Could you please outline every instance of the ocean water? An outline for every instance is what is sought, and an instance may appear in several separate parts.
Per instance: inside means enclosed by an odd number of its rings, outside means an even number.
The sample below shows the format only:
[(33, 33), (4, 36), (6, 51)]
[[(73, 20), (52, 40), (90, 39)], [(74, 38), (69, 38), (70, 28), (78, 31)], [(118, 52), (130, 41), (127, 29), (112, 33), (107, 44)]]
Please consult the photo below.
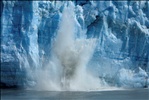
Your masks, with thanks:
[(2, 89), (1, 92), (1, 100), (149, 100), (149, 89), (136, 89), (122, 90), (118, 90), (96, 91), (89, 91), (91, 92), (84, 91), (86, 92), (80, 91), (46, 91), (28, 90), (10, 90)]

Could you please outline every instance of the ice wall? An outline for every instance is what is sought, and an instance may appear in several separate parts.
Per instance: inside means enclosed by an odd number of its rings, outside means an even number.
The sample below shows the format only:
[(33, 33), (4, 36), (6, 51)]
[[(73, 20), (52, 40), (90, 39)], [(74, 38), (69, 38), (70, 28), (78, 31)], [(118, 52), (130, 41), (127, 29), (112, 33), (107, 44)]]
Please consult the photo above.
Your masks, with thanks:
[[(146, 77), (148, 77), (149, 67), (149, 5), (149, 1), (74, 1), (75, 7), (75, 14), (78, 24), (76, 32), (75, 37), (83, 37), (85, 33), (89, 39), (93, 38), (97, 38), (97, 45), (94, 51), (93, 57), (89, 61), (87, 69), (93, 74), (103, 80), (107, 83), (113, 86), (132, 87), (142, 87), (149, 82)], [(58, 24), (60, 21), (64, 7), (64, 5), (68, 4), (68, 1), (5, 1), (1, 2), (1, 26), (2, 24), (1, 33), (1, 84), (8, 86), (25, 86), (29, 84), (35, 85), (35, 83), (31, 81), (35, 78), (31, 75), (33, 75), (34, 71), (49, 64), (51, 57), (53, 45), (56, 35), (57, 37)], [(86, 30), (86, 33), (83, 31), (81, 35), (76, 33), (82, 30)], [(131, 78), (127, 77), (131, 75)]]

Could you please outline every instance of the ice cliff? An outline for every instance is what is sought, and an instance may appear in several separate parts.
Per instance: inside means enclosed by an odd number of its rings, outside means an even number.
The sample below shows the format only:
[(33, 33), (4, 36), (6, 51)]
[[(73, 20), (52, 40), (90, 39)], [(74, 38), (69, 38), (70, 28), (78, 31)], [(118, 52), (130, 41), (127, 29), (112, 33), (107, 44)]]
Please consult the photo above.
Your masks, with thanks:
[[(73, 50), (71, 50), (73, 48), (78, 52), (84, 42), (79, 42), (79, 40), (74, 40), (77, 38), (82, 39), (83, 37), (85, 44), (94, 45), (90, 42), (90, 39), (96, 38), (96, 47), (92, 47), (95, 51), (89, 56), (85, 56), (81, 53), (77, 55), (82, 55), (87, 58), (86, 63), (86, 69), (94, 76), (98, 77), (102, 81), (101, 84), (108, 84), (108, 86), (129, 87), (143, 87), (149, 85), (149, 18), (149, 1), (88, 1), (90, 0), (82, 1), (76, 1), (71, 2), (74, 4), (74, 15), (75, 19), (72, 21), (75, 23), (74, 26), (68, 21), (69, 25), (68, 30), (72, 27), (75, 27), (74, 36), (75, 39), (70, 40), (73, 44), (71, 44), (72, 48), (70, 50), (71, 52), (66, 52), (66, 55), (61, 55), (55, 51), (58, 56), (72, 55)], [(20, 86), (20, 87), (29, 85), (34, 86), (36, 83), (36, 79), (33, 78), (40, 76), (41, 80), (43, 78), (41, 72), (38, 71), (38, 74), (33, 74), (39, 69), (43, 68), (48, 65), (52, 66), (53, 62), (51, 61), (51, 57), (53, 57), (53, 50), (56, 39), (58, 42), (58, 34), (62, 31), (59, 27), (59, 23), (66, 17), (66, 23), (71, 17), (63, 15), (63, 11), (65, 7), (70, 5), (70, 1), (2, 1), (1, 4), (1, 10), (0, 14), (1, 20), (1, 85), (4, 86)], [(64, 34), (59, 36), (59, 38), (64, 38), (58, 44), (67, 43), (70, 38)], [(89, 47), (87, 46), (83, 49), (86, 55), (86, 49), (90, 51)], [(82, 62), (84, 59), (79, 57), (74, 59), (81, 59)], [(56, 49), (62, 50), (65, 48), (61, 47)], [(53, 71), (53, 75), (57, 72)], [(72, 63), (74, 67), (77, 66)], [(78, 47), (75, 45), (81, 45)], [(67, 39), (67, 42), (64, 40)], [(57, 30), (61, 30), (60, 32)]]

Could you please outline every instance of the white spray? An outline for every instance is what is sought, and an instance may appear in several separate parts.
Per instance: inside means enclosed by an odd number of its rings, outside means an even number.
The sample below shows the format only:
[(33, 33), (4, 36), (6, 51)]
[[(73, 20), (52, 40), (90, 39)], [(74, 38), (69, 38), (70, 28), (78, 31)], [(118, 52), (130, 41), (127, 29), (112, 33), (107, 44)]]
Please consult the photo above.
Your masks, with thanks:
[[(53, 47), (52, 53), (53, 55), (49, 64), (49, 65), (44, 68), (44, 70), (40, 71), (38, 71), (38, 74), (40, 74), (40, 77), (37, 78), (37, 86), (39, 89), (56, 90), (94, 90), (98, 88), (100, 88), (100, 83), (101, 85), (99, 78), (93, 76), (87, 72), (86, 68), (89, 61), (92, 56), (94, 49), (96, 45), (96, 39), (76, 38), (75, 37), (76, 31), (76, 27), (78, 23), (74, 12), (75, 7), (73, 3), (69, 2), (67, 7), (66, 5), (65, 7), (62, 14), (61, 20), (59, 24), (59, 28), (57, 32), (57, 36), (54, 42)], [(83, 33), (78, 33), (81, 34)]]

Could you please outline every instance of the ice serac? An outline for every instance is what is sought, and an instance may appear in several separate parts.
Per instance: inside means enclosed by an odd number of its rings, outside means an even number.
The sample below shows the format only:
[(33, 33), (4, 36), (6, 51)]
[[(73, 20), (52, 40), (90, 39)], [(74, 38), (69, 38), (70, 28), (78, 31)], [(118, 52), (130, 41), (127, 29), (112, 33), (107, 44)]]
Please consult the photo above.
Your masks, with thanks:
[(38, 37), (37, 30), (39, 22), (38, 24), (39, 17), (37, 11), (38, 5), (35, 1), (34, 3), (30, 1), (25, 2), (21, 2), (9, 1), (8, 2), (4, 1), (3, 3), (2, 20), (1, 47), (1, 69), (2, 75), (1, 82), (4, 83), (8, 83), (8, 85), (21, 85), (21, 87), (24, 83), (26, 74), (25, 75), (27, 68), (33, 67), (32, 68), (38, 67), (37, 66), (39, 65), (38, 52), (39, 54), (38, 47), (37, 39)]
[[(99, 82), (101, 87), (106, 84), (109, 86), (132, 87), (145, 87), (149, 85), (149, 15), (149, 1), (96, 1), (85, 0), (81, 1), (8, 1), (3, 1), (1, 4), (1, 52), (1, 85), (6, 86), (38, 86), (45, 86), (49, 81), (49, 88), (55, 87), (58, 91), (60, 86), (65, 84), (64, 79), (59, 77), (68, 73), (72, 66), (76, 66), (76, 69), (85, 67), (86, 71), (76, 71), (77, 75), (74, 80), (73, 80), (68, 77), (70, 88), (83, 87), (83, 85), (79, 85), (83, 82), (94, 81), (92, 83)], [(65, 9), (71, 5), (75, 5), (69, 8), (75, 13), (71, 15), (67, 13), (64, 15)], [(94, 39), (96, 39), (96, 47), (93, 47), (93, 51), (87, 46), (94, 44)], [(78, 74), (85, 76), (85, 78), (89, 80), (83, 81), (81, 79), (77, 79), (76, 77), (81, 77)], [(95, 81), (92, 77), (98, 77), (100, 81)], [(62, 72), (64, 65), (67, 69), (65, 73)], [(92, 76), (88, 76), (81, 72), (92, 74)], [(88, 53), (90, 50), (95, 53)], [(51, 79), (55, 77), (55, 81)], [(70, 20), (65, 18), (72, 18)], [(85, 62), (83, 58), (87, 59)], [(55, 83), (59, 83), (56, 86)], [(87, 84), (85, 88), (89, 86)]]

